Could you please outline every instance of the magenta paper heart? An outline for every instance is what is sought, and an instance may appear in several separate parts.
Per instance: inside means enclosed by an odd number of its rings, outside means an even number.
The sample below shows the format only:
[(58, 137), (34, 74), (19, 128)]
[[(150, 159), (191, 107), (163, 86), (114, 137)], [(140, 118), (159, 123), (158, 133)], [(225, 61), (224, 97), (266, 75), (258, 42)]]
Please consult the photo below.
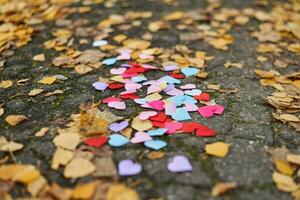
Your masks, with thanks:
[(119, 75), (123, 74), (126, 70), (126, 68), (112, 68), (111, 70), (110, 68), (110, 73), (115, 75)]
[(173, 134), (178, 130), (179, 130), (183, 127), (183, 123), (177, 122), (166, 122), (165, 124), (165, 128), (169, 129), (167, 130), (167, 134)]
[(110, 102), (109, 101), (108, 106), (116, 109), (122, 110), (126, 109), (126, 105), (125, 102)]
[(131, 160), (123, 160), (119, 162), (118, 167), (118, 171), (120, 176), (130, 176), (139, 174), (142, 170), (142, 166), (138, 163), (133, 163), (133, 161)]
[(189, 112), (197, 111), (198, 109), (197, 105), (193, 103), (185, 103), (185, 104), (184, 108)]
[(154, 109), (159, 110), (164, 110), (164, 102), (160, 100), (156, 100), (154, 101), (148, 102), (148, 105)]
[(118, 132), (124, 129), (129, 125), (128, 121), (124, 120), (125, 121), (122, 121), (118, 123), (119, 122), (112, 123), (109, 125), (109, 129), (114, 132)]
[(176, 172), (174, 173), (184, 172), (188, 172), (192, 171), (192, 166), (189, 161), (188, 158), (182, 155), (177, 155), (177, 157), (176, 155), (168, 165), (167, 167), (170, 172)]
[(141, 143), (143, 142), (152, 140), (152, 137), (146, 133), (144, 132), (136, 132), (134, 137), (131, 139), (131, 143), (135, 144), (137, 143)]
[(140, 113), (138, 117), (140, 120), (146, 120), (153, 116), (157, 115), (158, 113), (155, 111), (144, 111)]
[(219, 115), (223, 113), (224, 109), (224, 107), (220, 105), (207, 105), (209, 106), (204, 106), (199, 108), (198, 111), (203, 117), (207, 118), (211, 117), (215, 114), (218, 114)]

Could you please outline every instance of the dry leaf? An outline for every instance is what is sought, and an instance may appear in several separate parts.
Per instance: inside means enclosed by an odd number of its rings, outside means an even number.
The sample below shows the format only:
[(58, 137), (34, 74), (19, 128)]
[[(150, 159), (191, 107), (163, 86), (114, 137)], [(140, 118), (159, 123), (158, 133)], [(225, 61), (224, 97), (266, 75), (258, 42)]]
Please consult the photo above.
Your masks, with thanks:
[(215, 142), (217, 143), (207, 144), (206, 143), (205, 149), (206, 153), (213, 156), (220, 157), (224, 157), (228, 154), (229, 148), (230, 145), (226, 143), (222, 142)]
[(45, 61), (45, 57), (44, 54), (37, 54), (39, 55), (35, 55), (33, 58), (34, 61)]
[(106, 198), (108, 200), (138, 200), (140, 199), (137, 192), (130, 188), (129, 188), (122, 184), (114, 184), (109, 187), (108, 192)]
[(0, 151), (8, 152), (12, 152), (17, 151), (23, 148), (24, 146), (23, 144), (14, 142), (12, 141), (9, 142), (0, 146)]
[(274, 163), (276, 167), (277, 170), (282, 173), (288, 175), (292, 175), (294, 170), (293, 169), (289, 163), (284, 160), (278, 158), (274, 158)]
[(237, 187), (237, 183), (235, 182), (226, 182), (224, 183), (218, 183), (212, 188), (211, 195), (214, 197), (220, 196), (220, 195), (225, 193)]
[(75, 190), (74, 188), (72, 195), (72, 198), (77, 199), (91, 199), (91, 198), (93, 195), (95, 191), (97, 184), (97, 182), (92, 182), (84, 184), (83, 184), (76, 186)]
[(129, 40), (125, 40), (123, 43), (124, 46), (131, 49), (136, 49), (140, 50), (147, 49), (149, 46), (150, 48), (151, 43), (145, 40), (141, 40), (127, 39)]
[(11, 87), (13, 84), (14, 83), (10, 80), (4, 80), (0, 82), (0, 88), (6, 89), (7, 88)]
[(6, 117), (5, 120), (9, 125), (14, 126), (15, 126), (21, 122), (27, 119), (29, 119), (24, 115), (10, 115)]
[(183, 13), (179, 11), (176, 11), (164, 17), (164, 20), (170, 20), (168, 21), (174, 20), (178, 20), (182, 19), (183, 15)]
[(80, 74), (85, 74), (90, 72), (94, 70), (90, 67), (86, 65), (82, 64), (79, 65), (75, 66), (75, 68), (74, 68), (77, 73)]
[(208, 89), (217, 90), (217, 91), (220, 90), (221, 86), (222, 85), (216, 84), (208, 84), (207, 87)]
[(159, 151), (155, 151), (151, 152), (147, 154), (147, 158), (151, 160), (155, 160), (163, 158), (165, 156), (165, 152)]
[(40, 173), (35, 167), (31, 165), (27, 165), (26, 167), (19, 171), (14, 175), (13, 180), (26, 184), (28, 184), (36, 180), (40, 177)]
[(111, 157), (106, 157), (102, 158), (96, 158), (94, 161), (95, 167), (96, 165), (96, 170), (92, 175), (92, 176), (101, 177), (112, 177), (117, 175), (117, 171), (114, 163)]
[(288, 154), (286, 158), (288, 162), (289, 162), (300, 165), (300, 155), (292, 154)]
[(72, 160), (74, 156), (74, 152), (60, 148), (59, 149), (58, 147), (53, 155), (51, 167), (52, 169), (56, 169), (56, 171), (59, 167), (61, 165), (65, 166), (67, 164)]
[(30, 194), (34, 197), (38, 195), (47, 184), (47, 180), (42, 176), (39, 177), (39, 178), (35, 180), (28, 184), (27, 189)]
[(300, 120), (299, 118), (294, 115), (290, 114), (281, 114), (279, 117), (283, 120), (289, 122), (299, 122)]
[(291, 192), (297, 189), (298, 187), (294, 181), (293, 181), (292, 177), (282, 174), (281, 174), (277, 172), (273, 172), (272, 179), (273, 177), (273, 180), (276, 184), (278, 189), (282, 191), (289, 192)]
[(42, 128), (37, 132), (35, 134), (36, 137), (42, 137), (48, 132), (49, 128), (48, 127), (44, 127)]
[(55, 90), (52, 92), (48, 92), (43, 95), (46, 97), (53, 95), (59, 94), (63, 94), (65, 92), (62, 90), (57, 89), (59, 90)]
[(226, 61), (226, 64), (225, 62), (224, 66), (226, 69), (230, 67), (235, 67), (241, 69), (243, 66), (243, 64), (239, 63), (234, 63), (230, 61)]
[(34, 88), (36, 89), (32, 89), (28, 94), (30, 96), (35, 96), (43, 92), (45, 90), (38, 88)]
[(83, 177), (89, 175), (94, 172), (96, 168), (95, 167), (88, 159), (81, 158), (79, 157), (80, 158), (75, 158), (65, 167), (64, 172), (64, 176), (67, 178), (76, 178)]
[(1, 108), (0, 106), (0, 118), (4, 113), (4, 108)]
[(46, 76), (48, 77), (43, 77), (42, 79), (38, 81), (38, 83), (43, 84), (50, 85), (54, 83), (57, 79), (56, 76)]
[(75, 150), (77, 146), (80, 142), (80, 137), (78, 133), (62, 133), (64, 134), (59, 134), (59, 135), (55, 137), (53, 141), (56, 146), (59, 147), (65, 148), (69, 150)]

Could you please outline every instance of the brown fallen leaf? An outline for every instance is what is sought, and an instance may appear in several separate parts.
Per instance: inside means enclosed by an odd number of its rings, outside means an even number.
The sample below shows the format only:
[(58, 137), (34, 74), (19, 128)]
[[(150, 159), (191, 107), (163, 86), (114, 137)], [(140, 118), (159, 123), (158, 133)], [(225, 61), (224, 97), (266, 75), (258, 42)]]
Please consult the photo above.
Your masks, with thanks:
[(290, 114), (283, 114), (279, 115), (280, 118), (285, 121), (290, 122), (299, 122), (300, 120), (299, 118), (294, 115)]
[(0, 107), (0, 118), (4, 113), (4, 108)]
[(61, 147), (70, 150), (75, 150), (77, 146), (80, 142), (80, 137), (78, 133), (62, 133), (64, 134), (60, 134), (53, 139), (54, 144), (58, 147)]
[(66, 166), (63, 173), (66, 178), (78, 178), (86, 176), (92, 174), (95, 170), (96, 169), (94, 165), (87, 159), (82, 158), (78, 157), (80, 158), (75, 158), (68, 164)]
[(48, 127), (44, 127), (42, 128), (37, 132), (35, 133), (35, 137), (42, 137), (48, 132), (49, 128)]
[(147, 158), (151, 160), (155, 160), (163, 158), (165, 156), (165, 152), (159, 151), (155, 151), (151, 152), (147, 154)]
[(140, 50), (147, 49), (151, 44), (151, 43), (145, 40), (141, 40), (127, 39), (129, 40), (125, 40), (123, 43), (124, 46), (131, 49), (136, 49)]
[(11, 141), (5, 144), (2, 144), (0, 147), (0, 151), (9, 152), (14, 152), (20, 150), (24, 147), (24, 145), (20, 143), (16, 143), (16, 142)]
[(34, 61), (45, 61), (45, 55), (43, 54), (37, 54), (39, 55), (35, 55), (33, 58)]
[(63, 94), (64, 92), (65, 91), (61, 90), (57, 89), (59, 90), (55, 90), (52, 92), (48, 92), (43, 95), (46, 97), (59, 94)]
[(213, 186), (211, 193), (211, 196), (214, 197), (220, 196), (220, 195), (225, 193), (237, 187), (237, 183), (235, 182), (226, 182), (224, 183), (217, 183), (217, 184)]
[(226, 61), (226, 63), (224, 65), (225, 69), (229, 68), (230, 67), (235, 67), (239, 69), (241, 69), (243, 66), (243, 64), (239, 63), (235, 63), (230, 61)]
[(95, 158), (94, 163), (96, 167), (96, 169), (92, 176), (99, 177), (113, 177), (117, 175), (117, 172), (116, 167), (111, 157), (106, 157), (102, 158)]
[(79, 185), (76, 186), (72, 193), (72, 198), (77, 199), (91, 199), (91, 198), (93, 195), (97, 186), (100, 183), (98, 182), (92, 182), (88, 183)]
[(15, 126), (25, 120), (28, 119), (25, 115), (10, 115), (6, 117), (5, 120), (9, 125), (14, 126)]
[(76, 65), (74, 69), (78, 74), (86, 74), (92, 71), (93, 71), (93, 69), (87, 65), (83, 64), (79, 64), (81, 65)]

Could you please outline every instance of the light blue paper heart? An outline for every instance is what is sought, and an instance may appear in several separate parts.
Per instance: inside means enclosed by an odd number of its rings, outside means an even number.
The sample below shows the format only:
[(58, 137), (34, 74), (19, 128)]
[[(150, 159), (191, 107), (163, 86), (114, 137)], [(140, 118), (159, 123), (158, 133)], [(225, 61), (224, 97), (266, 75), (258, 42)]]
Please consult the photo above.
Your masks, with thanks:
[(170, 76), (165, 76), (159, 79), (159, 81), (165, 82), (171, 84), (180, 84), (181, 82), (181, 81), (177, 79)]
[(142, 105), (147, 103), (148, 101), (146, 99), (142, 98), (143, 99), (134, 99), (134, 101), (138, 104)]
[(186, 94), (192, 96), (200, 95), (202, 92), (201, 90), (197, 89), (193, 89), (191, 90), (187, 90), (183, 92)]
[(167, 143), (161, 140), (150, 140), (152, 141), (148, 141), (144, 143), (145, 146), (152, 149), (157, 150), (159, 150), (164, 147), (167, 146)]
[(129, 141), (125, 136), (118, 134), (114, 134), (110, 135), (108, 143), (112, 146), (115, 147), (119, 147), (124, 145), (128, 143), (129, 143)]
[(190, 120), (191, 118), (191, 117), (187, 111), (183, 108), (179, 108), (177, 109), (176, 109), (175, 113), (171, 115), (174, 120), (179, 121)]
[(177, 96), (173, 96), (175, 97), (168, 98), (168, 100), (175, 103), (177, 107), (178, 106), (181, 106), (182, 105), (184, 100), (185, 100), (185, 96), (183, 95), (179, 95)]
[(186, 95), (184, 95), (184, 99), (182, 103), (193, 103), (193, 104), (197, 103), (197, 99), (196, 101), (193, 97)]
[(192, 76), (198, 73), (200, 70), (196, 68), (184, 67), (186, 68), (182, 68), (181, 70), (184, 75), (188, 77), (188, 76)]
[(157, 128), (159, 129), (149, 130), (147, 133), (148, 135), (153, 136), (161, 136), (165, 134), (168, 129), (164, 128)]
[(136, 77), (132, 77), (131, 80), (136, 83), (142, 82), (147, 80), (148, 79), (144, 76), (134, 76)]
[(112, 65), (116, 63), (117, 59), (115, 58), (108, 58), (104, 60), (103, 59), (102, 64), (108, 65)]

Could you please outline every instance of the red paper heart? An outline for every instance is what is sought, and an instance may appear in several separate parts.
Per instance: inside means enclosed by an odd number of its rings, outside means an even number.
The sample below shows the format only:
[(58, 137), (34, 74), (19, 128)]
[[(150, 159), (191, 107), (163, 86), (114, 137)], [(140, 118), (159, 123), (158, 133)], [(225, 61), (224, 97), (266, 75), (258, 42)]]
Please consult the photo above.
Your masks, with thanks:
[(167, 119), (163, 122), (156, 121), (152, 121), (152, 125), (155, 127), (161, 128), (165, 128), (165, 124), (166, 122), (170, 122), (173, 121), (169, 118), (165, 118)]
[(101, 101), (104, 103), (115, 102), (119, 102), (122, 100), (120, 98), (114, 97), (106, 97), (108, 98), (105, 98)]
[(121, 98), (126, 99), (136, 99), (141, 98), (134, 93), (130, 93), (128, 94), (124, 94), (120, 95)]
[(190, 133), (201, 127), (201, 125), (199, 123), (195, 122), (187, 122), (183, 123), (183, 129), (182, 127), (183, 132)]
[(146, 72), (144, 71), (148, 70), (142, 67), (134, 67), (127, 69), (125, 72), (125, 74), (136, 74)]
[(161, 112), (156, 115), (152, 117), (150, 117), (150, 120), (154, 121), (163, 122), (167, 119), (167, 115), (166, 117), (165, 113)]
[(215, 131), (211, 129), (206, 126), (203, 126), (199, 127), (196, 131), (196, 136), (207, 137), (212, 137), (216, 135), (216, 132)]
[(103, 145), (107, 143), (108, 139), (109, 138), (102, 136), (98, 136), (100, 137), (96, 137), (86, 138), (88, 139), (84, 140), (84, 143), (90, 146), (91, 146), (99, 148), (103, 146)]
[(173, 73), (169, 75), (172, 77), (178, 79), (184, 79), (185, 77), (185, 75), (177, 73)]
[(118, 89), (123, 88), (125, 84), (121, 83), (110, 83), (108, 86), (108, 88), (113, 89)]
[(194, 99), (199, 100), (205, 101), (209, 101), (210, 99), (210, 95), (207, 93), (201, 93), (200, 95), (194, 96)]

